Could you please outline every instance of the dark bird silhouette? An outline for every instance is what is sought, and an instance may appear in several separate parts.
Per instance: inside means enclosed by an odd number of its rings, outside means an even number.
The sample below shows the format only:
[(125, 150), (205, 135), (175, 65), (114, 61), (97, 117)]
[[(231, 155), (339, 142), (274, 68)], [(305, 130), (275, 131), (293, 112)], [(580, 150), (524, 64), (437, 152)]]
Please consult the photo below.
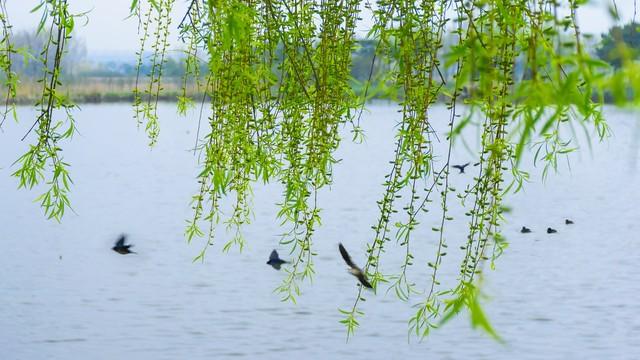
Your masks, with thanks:
[(547, 229), (547, 233), (549, 234), (553, 233), (557, 233), (557, 230), (556, 230), (552, 228), (548, 227)]
[(282, 264), (286, 263), (288, 262), (281, 259), (280, 259), (278, 254), (276, 250), (273, 250), (270, 255), (269, 259), (266, 263), (266, 264), (271, 265), (274, 269), (279, 270), (280, 270)]
[(531, 233), (532, 231), (528, 228), (524, 226), (521, 227), (523, 228), (519, 231), (522, 233)]
[(362, 269), (359, 268), (352, 260), (350, 256), (342, 244), (340, 242), (339, 246), (339, 250), (343, 259), (349, 267), (349, 273), (356, 277), (362, 285), (368, 288), (372, 288), (372, 285), (368, 281)]
[(565, 224), (567, 225), (574, 224), (574, 223), (573, 221), (569, 219), (565, 219)]
[(472, 165), (475, 167), (477, 166), (480, 165), (480, 162), (477, 162)]
[(130, 245), (125, 245), (126, 235), (122, 234), (117, 241), (115, 245), (112, 249), (120, 254), (124, 255), (132, 253), (135, 254), (137, 253), (132, 251), (129, 249), (134, 245), (128, 244)]
[(454, 165), (451, 167), (458, 169), (460, 174), (465, 173), (465, 168), (471, 163), (467, 162), (466, 164), (460, 165)]

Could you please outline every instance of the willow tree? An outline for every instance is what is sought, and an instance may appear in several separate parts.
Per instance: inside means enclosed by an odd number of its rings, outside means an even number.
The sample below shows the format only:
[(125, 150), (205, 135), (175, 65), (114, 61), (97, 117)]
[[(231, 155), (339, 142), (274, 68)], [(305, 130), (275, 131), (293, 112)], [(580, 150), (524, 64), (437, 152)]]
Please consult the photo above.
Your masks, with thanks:
[[(296, 301), (303, 283), (314, 275), (314, 232), (320, 225), (319, 190), (332, 183), (337, 150), (346, 126), (356, 142), (362, 137), (361, 114), (372, 95), (396, 101), (402, 114), (394, 134), (395, 143), (387, 175), (381, 181), (378, 214), (368, 246), (365, 270), (374, 288), (391, 287), (401, 300), (417, 302), (415, 314), (409, 320), (409, 329), (420, 338), (464, 309), (470, 310), (472, 322), (496, 337), (478, 303), (479, 281), (486, 262), (492, 265), (507, 245), (501, 233), (504, 197), (519, 190), (529, 175), (518, 167), (525, 152), (536, 151), (536, 159), (545, 163), (545, 173), (556, 166), (558, 157), (573, 150), (569, 145), (572, 134), (565, 127), (574, 124), (594, 129), (601, 139), (608, 131), (601, 112), (604, 88), (635, 86), (635, 64), (628, 61), (620, 73), (611, 73), (605, 64), (589, 57), (575, 13), (585, 0), (421, 0), (378, 0), (375, 4), (353, 0), (192, 0), (179, 23), (173, 22), (174, 0), (133, 0), (131, 16), (138, 21), (141, 44), (137, 64), (139, 70), (150, 52), (151, 72), (139, 73), (134, 91), (133, 118), (146, 129), (152, 147), (160, 131), (157, 110), (171, 31), (179, 31), (184, 51), (183, 94), (176, 99), (181, 113), (193, 105), (209, 109), (199, 121), (196, 147), (201, 159), (196, 191), (192, 199), (193, 214), (185, 229), (187, 241), (203, 243), (197, 260), (203, 260), (219, 223), (225, 223), (233, 235), (223, 248), (244, 247), (243, 225), (250, 221), (253, 183), (281, 183), (282, 198), (277, 216), (289, 228), (281, 243), (288, 245), (294, 260), (278, 290), (284, 300)], [(59, 220), (70, 205), (66, 197), (72, 183), (60, 146), (74, 134), (73, 103), (59, 91), (61, 60), (75, 30), (77, 15), (69, 13), (67, 0), (43, 0), (36, 10), (43, 14), (39, 27), (49, 38), (40, 58), (44, 69), (38, 115), (27, 135), (33, 145), (17, 162), (14, 174), (23, 188), (44, 182), (48, 190), (38, 198), (47, 216)], [(472, 187), (458, 193), (449, 183), (452, 144), (472, 118), (480, 121), (478, 164)], [(427, 265), (430, 275), (424, 279), (408, 279), (406, 270), (413, 265), (412, 242), (428, 216), (440, 223), (432, 229), (437, 244)], [(358, 46), (356, 30), (361, 17), (372, 17), (368, 40), (376, 43), (368, 81), (359, 85), (350, 75), (352, 55)], [(8, 116), (18, 83), (11, 67), (10, 55), (17, 51), (11, 44), (11, 28), (5, 6), (0, 7), (1, 36), (0, 65), (5, 83)], [(446, 241), (451, 203), (463, 200), (469, 222), (464, 243)], [(441, 285), (439, 272), (448, 251), (463, 251), (456, 282)], [(349, 336), (357, 328), (364, 293), (360, 287), (350, 308), (340, 309)], [(385, 249), (394, 246), (405, 252), (404, 262), (394, 275), (382, 274)], [(446, 103), (449, 115), (445, 119), (431, 116), (436, 103)], [(448, 142), (444, 152), (437, 152), (433, 141)], [(225, 218), (219, 209), (226, 204), (234, 210)], [(201, 96), (190, 98), (188, 88), (194, 86)]]

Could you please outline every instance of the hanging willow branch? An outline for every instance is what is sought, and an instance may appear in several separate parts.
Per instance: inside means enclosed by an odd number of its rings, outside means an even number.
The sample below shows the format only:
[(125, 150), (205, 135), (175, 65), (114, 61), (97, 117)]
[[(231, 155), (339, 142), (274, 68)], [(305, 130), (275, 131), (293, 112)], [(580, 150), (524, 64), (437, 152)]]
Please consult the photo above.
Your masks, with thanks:
[[(75, 131), (75, 122), (71, 112), (75, 105), (63, 94), (59, 90), (60, 86), (61, 62), (74, 29), (74, 16), (69, 13), (67, 0), (47, 0), (42, 2), (33, 11), (42, 8), (43, 15), (37, 32), (45, 32), (46, 40), (45, 45), (40, 54), (40, 59), (44, 73), (39, 81), (42, 86), (41, 96), (35, 105), (39, 113), (38, 117), (21, 140), (25, 140), (33, 131), (36, 135), (36, 140), (34, 144), (30, 145), (29, 150), (16, 161), (20, 168), (12, 174), (19, 179), (19, 188), (32, 188), (45, 178), (45, 173), (51, 172), (51, 177), (46, 180), (48, 189), (36, 199), (41, 205), (45, 211), (46, 216), (60, 221), (66, 209), (70, 208), (68, 193), (72, 182), (68, 170), (69, 164), (64, 161), (61, 148), (59, 144), (61, 140), (72, 138)], [(56, 110), (62, 110), (64, 117), (60, 120), (54, 117)]]
[[(293, 263), (278, 290), (284, 300), (296, 301), (305, 282), (314, 276), (314, 233), (321, 224), (321, 190), (333, 182), (333, 169), (344, 126), (351, 124), (356, 140), (362, 135), (359, 123), (365, 101), (374, 95), (397, 101), (401, 115), (394, 134), (395, 145), (377, 204), (379, 211), (367, 249), (366, 273), (374, 287), (392, 289), (400, 300), (414, 303), (416, 311), (409, 321), (409, 331), (422, 338), (466, 308), (473, 324), (499, 339), (480, 306), (482, 271), (488, 261), (492, 267), (508, 245), (501, 233), (504, 197), (521, 188), (530, 175), (518, 167), (526, 152), (532, 151), (535, 161), (544, 163), (543, 177), (557, 167), (557, 158), (574, 150), (570, 125), (592, 126), (601, 139), (608, 132), (600, 104), (591, 99), (612, 84), (621, 90), (638, 85), (623, 83), (637, 75), (636, 64), (628, 61), (620, 72), (611, 74), (585, 51), (575, 13), (583, 1), (443, 0), (384, 0), (363, 4), (375, 16), (368, 40), (376, 44), (368, 80), (361, 87), (351, 75), (352, 55), (359, 45), (356, 30), (362, 7), (360, 0), (191, 0), (177, 27), (184, 46), (185, 75), (177, 106), (180, 113), (197, 102), (210, 109), (208, 118), (200, 117), (195, 149), (200, 159), (197, 190), (192, 199), (193, 214), (184, 230), (189, 243), (206, 236), (196, 260), (203, 260), (219, 225), (224, 224), (231, 238), (222, 245), (224, 251), (245, 246), (242, 229), (251, 219), (253, 182), (280, 183), (283, 192), (277, 217), (287, 229), (280, 242), (289, 246)], [(19, 186), (32, 188), (45, 179), (48, 189), (39, 199), (48, 217), (59, 220), (69, 206), (68, 193), (71, 182), (59, 143), (74, 134), (73, 104), (59, 92), (61, 60), (74, 27), (74, 16), (69, 14), (66, 0), (45, 0), (38, 7), (44, 14), (38, 30), (49, 37), (40, 57), (44, 70), (37, 118), (26, 136), (35, 133), (36, 141), (17, 162)], [(132, 0), (130, 11), (139, 21), (140, 46), (134, 92), (134, 115), (139, 125), (144, 124), (152, 146), (160, 131), (157, 111), (167, 53), (174, 0)], [(449, 177), (452, 150), (463, 129), (476, 121), (480, 127), (478, 161), (472, 184), (462, 191), (453, 188)], [(0, 0), (0, 70), (7, 88), (4, 117), (10, 110), (17, 80), (11, 69), (11, 33), (4, 0)], [(366, 290), (359, 288), (350, 307), (341, 310), (348, 337), (356, 331)], [(447, 238), (456, 200), (465, 210), (468, 231), (465, 239)], [(433, 254), (415, 254), (416, 233), (428, 221), (439, 224), (432, 229)], [(459, 271), (453, 283), (443, 284), (440, 270), (451, 251), (460, 251)], [(385, 253), (396, 250), (405, 255), (399, 269), (385, 267)], [(424, 266), (429, 274), (425, 279), (410, 279), (412, 266)], [(438, 118), (431, 109), (437, 102), (446, 103), (449, 114)], [(62, 120), (53, 119), (57, 109), (65, 112)], [(141, 73), (147, 60), (151, 63), (149, 74)], [(187, 89), (193, 85), (198, 96), (196, 100)], [(445, 142), (444, 150), (437, 151), (436, 142)]]
[[(174, 0), (149, 1), (143, 18), (141, 17), (143, 4), (137, 1), (132, 2), (131, 13), (139, 17), (141, 25), (141, 43), (136, 65), (136, 78), (134, 90), (134, 116), (140, 124), (146, 120), (145, 128), (150, 140), (150, 146), (154, 145), (157, 141), (159, 130), (157, 107), (162, 88), (162, 72), (167, 59), (167, 53), (169, 45), (168, 39), (170, 31), (171, 16)], [(147, 76), (148, 82), (142, 94), (140, 90), (140, 72), (145, 60), (145, 48), (150, 35), (152, 36), (151, 54), (151, 68)], [(149, 27), (154, 22), (156, 26), (154, 31), (151, 35)]]
[[(387, 71), (378, 78), (378, 92), (397, 100), (402, 109), (391, 167), (385, 179), (372, 241), (368, 244), (365, 270), (375, 288), (385, 283), (404, 302), (422, 293), (408, 327), (421, 338), (466, 307), (471, 313), (472, 323), (499, 339), (484, 315), (479, 300), (479, 284), (484, 262), (490, 259), (492, 266), (507, 245), (500, 231), (503, 197), (510, 191), (518, 191), (529, 175), (517, 168), (524, 151), (536, 133), (542, 136), (537, 144), (536, 161), (545, 161), (544, 175), (556, 166), (557, 157), (573, 150), (562, 131), (564, 122), (592, 123), (602, 138), (607, 131), (598, 106), (589, 99), (595, 88), (590, 81), (598, 69), (581, 48), (580, 31), (575, 18), (576, 2), (570, 3), (570, 17), (560, 19), (556, 1), (518, 2), (495, 0), (476, 5), (457, 0), (383, 1), (365, 6), (373, 10), (375, 23), (370, 33), (377, 45), (364, 95), (354, 92), (350, 75), (351, 57), (357, 45), (355, 31), (360, 9), (360, 1), (337, 0), (193, 1), (179, 25), (187, 46), (187, 73), (197, 76), (199, 48), (207, 55), (208, 72), (205, 90), (211, 109), (207, 130), (197, 146), (203, 157), (199, 191), (193, 198), (194, 217), (188, 222), (186, 233), (189, 241), (208, 232), (208, 239), (196, 259), (203, 260), (208, 246), (213, 243), (216, 225), (223, 221), (233, 236), (222, 248), (243, 247), (242, 226), (250, 221), (252, 183), (278, 181), (284, 190), (278, 218), (290, 226), (280, 242), (289, 246), (294, 260), (283, 283), (277, 289), (285, 300), (295, 301), (301, 292), (301, 282), (313, 276), (313, 234), (322, 219), (318, 191), (332, 182), (333, 155), (340, 142), (339, 130), (349, 122), (357, 133), (363, 98), (367, 97), (377, 59)], [(460, 194), (449, 184), (449, 171), (453, 144), (464, 127), (477, 119), (482, 123), (478, 169), (474, 184)], [(466, 241), (455, 245), (464, 252), (457, 283), (447, 287), (440, 283), (438, 272), (452, 242), (445, 237), (453, 193), (467, 209), (469, 230)], [(417, 255), (412, 252), (415, 230), (421, 227), (434, 203), (439, 204), (438, 226), (432, 229), (437, 241), (434, 260), (426, 263), (432, 273), (425, 283), (407, 277)], [(393, 240), (406, 256), (397, 274), (383, 274), (383, 256)], [(360, 287), (351, 308), (340, 310), (349, 336), (356, 330), (364, 293)], [(432, 105), (444, 99), (450, 112), (445, 125), (430, 114)], [(576, 55), (564, 51), (568, 46), (563, 28), (572, 28)], [(433, 143), (444, 138), (449, 143), (444, 154), (436, 153)], [(182, 112), (191, 101), (184, 90), (178, 102)], [(232, 200), (230, 215), (224, 216), (220, 210), (226, 200)], [(465, 101), (468, 117), (460, 118), (460, 101)], [(454, 19), (455, 28), (447, 28)], [(511, 183), (505, 184), (506, 173)]]
[(1, 128), (10, 112), (17, 122), (17, 116), (15, 110), (15, 103), (16, 91), (18, 84), (18, 77), (12, 69), (11, 60), (11, 56), (17, 52), (11, 41), (11, 30), (12, 26), (10, 25), (6, 8), (6, 0), (0, 0), (0, 17), (1, 35), (0, 42), (0, 71), (4, 77), (4, 86), (6, 87), (6, 91), (4, 105), (4, 110), (2, 113), (0, 121), (0, 128)]

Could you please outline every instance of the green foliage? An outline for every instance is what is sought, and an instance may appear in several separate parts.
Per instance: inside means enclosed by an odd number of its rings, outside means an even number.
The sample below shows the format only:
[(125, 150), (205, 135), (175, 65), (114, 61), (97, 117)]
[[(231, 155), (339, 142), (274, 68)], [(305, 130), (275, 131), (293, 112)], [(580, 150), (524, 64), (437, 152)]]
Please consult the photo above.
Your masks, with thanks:
[(610, 64), (614, 68), (604, 76), (600, 76), (594, 77), (594, 81), (598, 86), (598, 96), (601, 101), (612, 102), (619, 106), (632, 105), (637, 107), (640, 90), (640, 80), (638, 77), (638, 72), (639, 66), (637, 61), (640, 56), (640, 25), (636, 22), (631, 22), (622, 26), (615, 26), (610, 29), (607, 34), (603, 34), (600, 44), (597, 50), (597, 55), (604, 61)]
[[(134, 90), (134, 116), (137, 120), (139, 125), (146, 120), (145, 129), (149, 137), (151, 147), (156, 143), (159, 131), (157, 107), (162, 87), (162, 79), (164, 66), (167, 61), (167, 57), (169, 29), (171, 22), (171, 11), (175, 0), (160, 0), (156, 1), (149, 1), (147, 10), (142, 21), (143, 31), (140, 49), (138, 53), (136, 82)], [(148, 84), (141, 95), (139, 84), (140, 71), (142, 67), (145, 48), (149, 39), (150, 32), (149, 25), (153, 22), (157, 23), (152, 36), (153, 42), (151, 46), (151, 71), (147, 74)], [(131, 13), (141, 15), (143, 3), (134, 0), (131, 5)]]
[[(530, 176), (519, 167), (526, 153), (533, 152), (535, 163), (544, 163), (543, 178), (557, 168), (558, 159), (577, 149), (572, 131), (577, 125), (601, 139), (609, 133), (601, 112), (605, 89), (610, 89), (618, 104), (635, 103), (639, 82), (637, 65), (627, 60), (619, 72), (609, 72), (605, 64), (588, 56), (575, 15), (583, 0), (569, 0), (570, 15), (559, 18), (556, 0), (531, 2), (498, 0), (467, 2), (459, 0), (379, 0), (375, 7), (366, 3), (376, 20), (366, 40), (355, 41), (356, 23), (361, 12), (361, 0), (206, 0), (192, 0), (178, 28), (185, 46), (184, 74), (177, 110), (182, 113), (198, 102), (209, 109), (209, 117), (200, 116), (195, 148), (201, 160), (196, 194), (192, 198), (193, 217), (187, 221), (185, 236), (190, 243), (204, 236), (202, 249), (194, 260), (203, 261), (220, 222), (232, 236), (222, 247), (224, 251), (247, 246), (241, 228), (250, 222), (254, 182), (282, 184), (282, 198), (277, 217), (287, 229), (280, 242), (290, 248), (292, 262), (281, 285), (276, 288), (282, 299), (295, 302), (302, 292), (302, 283), (314, 278), (314, 233), (321, 224), (320, 190), (333, 183), (334, 153), (341, 143), (340, 131), (350, 124), (355, 141), (363, 137), (359, 122), (366, 100), (378, 95), (398, 102), (401, 117), (394, 132), (395, 146), (382, 188), (364, 270), (375, 289), (386, 285), (400, 300), (414, 303), (416, 311), (409, 321), (409, 332), (421, 338), (467, 308), (473, 325), (500, 341), (480, 305), (480, 279), (487, 261), (492, 269), (509, 244), (501, 233), (506, 196), (521, 189)], [(35, 105), (41, 110), (34, 127), (38, 140), (18, 161), (19, 186), (31, 188), (44, 181), (50, 187), (39, 199), (48, 217), (60, 219), (69, 205), (67, 195), (71, 181), (58, 143), (74, 134), (72, 104), (58, 92), (61, 59), (75, 24), (64, 0), (46, 0), (33, 11), (44, 11), (39, 29), (51, 28), (48, 45), (55, 49), (53, 61), (44, 49), (41, 59), (46, 68), (41, 99)], [(131, 1), (131, 16), (138, 18), (141, 44), (137, 62), (137, 78), (143, 75), (145, 50), (152, 52), (147, 87), (142, 90), (137, 79), (134, 91), (135, 119), (146, 128), (152, 146), (159, 133), (157, 105), (166, 71), (168, 38), (173, 0)], [(472, 184), (460, 192), (449, 182), (452, 148), (467, 126), (479, 125), (479, 150)], [(431, 235), (437, 244), (430, 261), (420, 262), (430, 273), (425, 279), (409, 279), (410, 268), (416, 265), (415, 232), (428, 221), (435, 221)], [(364, 291), (360, 286), (351, 307), (339, 310), (349, 337), (359, 325)], [(464, 208), (468, 230), (465, 239), (447, 239), (455, 200)], [(441, 283), (440, 270), (451, 251), (460, 251), (457, 278), (450, 284)], [(385, 253), (395, 247), (405, 255), (397, 271), (384, 268)], [(4, 35), (0, 54), (12, 52), (5, 11), (1, 12)], [(448, 116), (436, 118), (431, 108), (438, 100), (447, 104)], [(0, 55), (0, 69), (10, 78), (10, 57)], [(65, 119), (54, 123), (52, 115), (57, 108), (65, 111)], [(201, 99), (190, 98), (190, 86), (203, 94)], [(444, 151), (433, 145), (444, 141)]]
[(6, 89), (4, 109), (1, 116), (0, 123), (0, 129), (5, 121), (8, 114), (12, 114), (15, 120), (17, 120), (17, 116), (15, 110), (14, 100), (16, 96), (16, 89), (18, 85), (18, 79), (12, 68), (11, 56), (17, 51), (12, 43), (11, 30), (11, 26), (8, 19), (8, 15), (6, 9), (6, 0), (0, 0), (0, 23), (1, 27), (0, 48), (0, 71), (4, 76), (4, 85)]
[[(34, 132), (36, 136), (35, 143), (29, 147), (28, 151), (15, 162), (20, 166), (18, 170), (13, 173), (19, 180), (19, 188), (25, 187), (32, 188), (43, 179), (46, 183), (47, 190), (35, 200), (41, 203), (47, 217), (60, 221), (66, 210), (70, 205), (68, 194), (72, 182), (68, 170), (69, 164), (64, 161), (60, 144), (62, 140), (71, 138), (75, 132), (75, 122), (71, 112), (75, 106), (65, 95), (58, 91), (61, 84), (60, 78), (62, 59), (75, 25), (74, 17), (82, 15), (73, 15), (68, 12), (68, 3), (64, 0), (44, 0), (31, 11), (42, 10), (42, 16), (38, 29), (43, 32), (46, 26), (47, 39), (39, 59), (45, 72), (40, 80), (42, 90), (39, 100), (34, 104), (38, 109), (39, 115), (27, 133), (22, 140), (26, 139), (30, 133)], [(64, 116), (60, 118), (54, 116), (57, 110), (62, 110)], [(46, 177), (50, 172), (51, 178)]]
[(597, 56), (601, 59), (607, 62), (617, 69), (621, 68), (623, 63), (637, 60), (640, 55), (640, 24), (636, 22), (631, 22), (622, 26), (617, 25), (611, 28), (606, 34), (602, 34), (601, 42), (596, 51)]
[(445, 305), (443, 314), (439, 325), (442, 325), (451, 320), (454, 316), (458, 315), (460, 311), (466, 308), (469, 313), (472, 327), (479, 327), (496, 340), (503, 343), (502, 339), (491, 325), (480, 304), (480, 296), (481, 298), (480, 288), (471, 283), (467, 283), (458, 291), (453, 291), (458, 296), (444, 301)]

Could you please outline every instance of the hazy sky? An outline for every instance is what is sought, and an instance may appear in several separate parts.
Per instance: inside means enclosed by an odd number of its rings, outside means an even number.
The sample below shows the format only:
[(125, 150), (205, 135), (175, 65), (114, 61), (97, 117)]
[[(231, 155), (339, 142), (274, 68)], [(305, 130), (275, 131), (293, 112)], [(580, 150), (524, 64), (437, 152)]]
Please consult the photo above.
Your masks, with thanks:
[[(76, 13), (89, 11), (87, 25), (77, 29), (79, 36), (85, 40), (90, 54), (102, 54), (109, 53), (120, 54), (133, 53), (138, 48), (137, 19), (125, 19), (128, 15), (131, 0), (71, 0), (70, 5), (72, 12)], [(584, 32), (599, 34), (606, 31), (613, 23), (606, 4), (612, 4), (613, 0), (592, 0), (579, 14), (579, 23)], [(38, 4), (38, 0), (7, 0), (7, 9), (14, 31), (33, 29), (36, 25), (40, 16), (39, 12), (31, 14), (30, 10)], [(174, 10), (172, 29), (172, 47), (178, 47), (175, 36), (177, 23), (186, 9), (188, 0), (176, 0), (176, 5)], [(634, 9), (634, 0), (615, 0), (619, 12), (624, 22), (633, 19)], [(360, 31), (365, 31), (371, 20), (363, 19)]]

